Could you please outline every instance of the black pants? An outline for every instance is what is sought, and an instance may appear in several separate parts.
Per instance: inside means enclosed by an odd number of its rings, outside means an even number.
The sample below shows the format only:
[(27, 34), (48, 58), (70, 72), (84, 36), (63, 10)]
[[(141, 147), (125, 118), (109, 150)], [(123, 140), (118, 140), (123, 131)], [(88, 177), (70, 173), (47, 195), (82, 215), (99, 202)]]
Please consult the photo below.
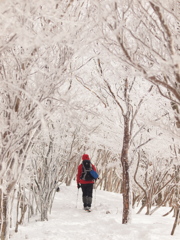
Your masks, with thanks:
[(88, 209), (86, 208), (90, 209), (91, 208), (92, 200), (93, 184), (81, 184), (82, 192), (82, 198), (84, 206), (84, 209)]
[(92, 199), (93, 189), (93, 183), (91, 184), (81, 184), (82, 191), (83, 197), (91, 197)]

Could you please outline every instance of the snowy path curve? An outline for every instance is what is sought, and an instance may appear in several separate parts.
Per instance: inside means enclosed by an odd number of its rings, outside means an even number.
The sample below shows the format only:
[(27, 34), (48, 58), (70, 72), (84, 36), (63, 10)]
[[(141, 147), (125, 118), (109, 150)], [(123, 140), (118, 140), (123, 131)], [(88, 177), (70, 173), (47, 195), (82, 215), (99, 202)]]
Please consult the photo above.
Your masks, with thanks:
[(151, 216), (147, 216), (143, 214), (139, 215), (132, 213), (132, 223), (127, 225), (121, 225), (122, 211), (122, 196), (119, 194), (111, 193), (98, 190), (94, 194), (92, 209), (91, 213), (86, 212), (82, 209), (81, 190), (79, 190), (78, 202), (76, 207), (77, 191), (76, 186), (61, 186), (61, 190), (56, 195), (51, 215), (49, 217), (49, 221), (43, 222), (31, 220), (31, 222), (19, 227), (19, 232), (15, 234), (12, 234), (11, 240), (22, 240), (26, 239), (33, 240), (143, 240), (179, 240), (180, 232), (180, 226), (178, 226), (174, 236), (170, 235), (173, 222), (172, 216), (164, 218), (162, 216), (163, 213), (167, 212), (167, 209), (163, 209), (159, 212)]

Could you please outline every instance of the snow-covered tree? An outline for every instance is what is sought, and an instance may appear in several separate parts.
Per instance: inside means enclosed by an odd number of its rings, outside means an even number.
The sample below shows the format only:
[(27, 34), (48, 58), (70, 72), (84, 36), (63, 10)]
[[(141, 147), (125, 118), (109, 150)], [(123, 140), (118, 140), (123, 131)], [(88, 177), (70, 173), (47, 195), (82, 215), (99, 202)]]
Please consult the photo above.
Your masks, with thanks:
[[(179, 103), (180, 99), (179, 84), (179, 35), (179, 22), (178, 1), (161, 1), (155, 0), (153, 1), (137, 0), (135, 1), (130, 1), (112, 2), (106, 1), (106, 7), (103, 11), (102, 5), (100, 5), (100, 10), (103, 17), (104, 21), (101, 21), (104, 37), (104, 45), (108, 47), (109, 52), (136, 70), (134, 74), (140, 75), (157, 86), (160, 94), (169, 99), (174, 110), (177, 128), (179, 125)], [(117, 51), (117, 46), (119, 47)]]
[[(1, 240), (8, 240), (9, 219), (10, 209), (9, 199), (15, 188), (19, 183), (18, 200), (22, 199), (23, 179), (22, 175), (28, 165), (29, 183), (33, 180), (33, 189), (37, 202), (37, 206), (42, 208), (42, 219), (46, 219), (48, 206), (52, 199), (57, 180), (70, 184), (75, 175), (75, 170), (80, 160), (81, 154), (88, 150), (94, 161), (98, 166), (107, 165), (101, 172), (103, 176), (100, 185), (107, 189), (112, 190), (112, 186), (113, 167), (107, 175), (107, 169), (117, 164), (117, 157), (121, 158), (116, 169), (116, 190), (121, 183), (124, 196), (124, 207), (123, 224), (128, 221), (130, 201), (129, 174), (129, 167), (138, 152), (152, 137), (160, 139), (160, 134), (178, 134), (173, 125), (170, 105), (166, 102), (167, 109), (161, 106), (149, 111), (151, 104), (148, 100), (146, 106), (145, 101), (152, 92), (151, 99), (161, 102), (151, 84), (156, 85), (159, 93), (171, 102), (171, 106), (174, 111), (177, 126), (179, 126), (179, 94), (178, 35), (177, 31), (178, 21), (176, 13), (168, 10), (167, 5), (162, 4), (158, 1), (137, 0), (133, 1), (116, 1), (104, 0), (99, 2), (86, 0), (82, 1), (77, 0), (71, 1), (54, 0), (49, 2), (39, 1), (8, 0), (0, 2), (1, 8), (0, 23), (1, 27), (0, 66), (1, 105), (0, 110), (1, 131), (0, 200)], [(148, 156), (154, 144), (143, 150)], [(121, 176), (121, 166), (123, 170), (123, 182), (117, 177)], [(161, 124), (162, 131), (153, 131), (154, 127), (158, 128)], [(171, 126), (173, 131), (169, 133), (166, 126)], [(45, 187), (49, 190), (43, 195)], [(143, 116), (147, 110), (148, 117)], [(164, 115), (169, 117), (164, 120)], [(57, 168), (54, 172), (54, 164)]]
[(1, 90), (1, 95), (0, 99), (1, 103), (1, 158), (0, 179), (1, 183), (0, 196), (1, 209), (0, 213), (1, 223), (1, 240), (8, 239), (9, 235), (8, 233), (10, 216), (9, 215), (9, 199), (12, 192), (26, 166), (26, 162), (34, 140), (37, 138), (39, 133), (48, 135), (48, 127), (47, 120), (50, 119), (55, 109), (59, 108), (64, 109), (64, 104), (67, 100), (62, 98), (65, 95), (63, 86), (66, 82), (69, 86), (69, 81), (67, 71), (67, 63), (73, 53), (71, 45), (76, 41), (75, 37), (79, 28), (68, 24), (66, 20), (69, 15), (71, 19), (78, 18), (79, 13), (77, 7), (76, 10), (69, 3), (59, 4), (55, 1), (44, 4), (42, 0), (38, 2), (34, 1), (29, 2), (18, 0), (13, 2), (9, 1), (1, 2), (1, 43), (0, 50), (1, 60), (0, 64)]

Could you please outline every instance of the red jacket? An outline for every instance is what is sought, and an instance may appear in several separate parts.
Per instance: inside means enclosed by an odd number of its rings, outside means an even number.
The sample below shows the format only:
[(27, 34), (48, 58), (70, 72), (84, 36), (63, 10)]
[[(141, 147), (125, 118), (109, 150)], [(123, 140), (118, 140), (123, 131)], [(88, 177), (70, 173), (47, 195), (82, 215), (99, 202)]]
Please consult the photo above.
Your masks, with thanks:
[[(83, 184), (87, 184), (94, 183), (94, 180), (88, 181), (84, 181), (86, 180), (80, 179), (80, 178), (82, 174), (82, 170), (83, 168), (81, 163), (78, 167), (77, 180), (77, 184), (80, 184), (78, 183)], [(96, 170), (96, 169), (94, 165), (92, 163), (92, 168), (95, 172)]]

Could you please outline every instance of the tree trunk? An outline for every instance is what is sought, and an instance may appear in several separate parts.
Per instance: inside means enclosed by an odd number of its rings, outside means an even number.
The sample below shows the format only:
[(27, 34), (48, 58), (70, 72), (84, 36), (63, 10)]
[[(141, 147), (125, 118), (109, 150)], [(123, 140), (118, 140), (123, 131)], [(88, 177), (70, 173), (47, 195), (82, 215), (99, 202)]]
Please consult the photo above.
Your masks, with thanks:
[(43, 221), (47, 220), (48, 222), (48, 204), (47, 204), (43, 202), (41, 202), (41, 221)]
[(177, 208), (175, 208), (175, 219), (171, 233), (171, 235), (173, 235), (175, 231), (176, 227), (178, 223), (179, 217), (179, 211), (180, 213), (179, 207)]
[(122, 151), (121, 155), (121, 159), (123, 175), (123, 181), (122, 185), (123, 195), (123, 209), (122, 224), (124, 224), (128, 223), (129, 219), (130, 207), (130, 190), (129, 171), (129, 167), (128, 154), (130, 137), (129, 132), (129, 116), (127, 113), (125, 117), (124, 115), (124, 135)]
[(1, 217), (0, 215), (1, 223), (1, 233), (0, 240), (8, 240), (9, 238), (9, 219), (10, 221), (9, 216), (9, 198), (7, 194), (3, 194), (1, 191), (1, 211), (0, 213)]
[(146, 215), (150, 215), (151, 207), (151, 200), (147, 199), (147, 210), (145, 214)]

